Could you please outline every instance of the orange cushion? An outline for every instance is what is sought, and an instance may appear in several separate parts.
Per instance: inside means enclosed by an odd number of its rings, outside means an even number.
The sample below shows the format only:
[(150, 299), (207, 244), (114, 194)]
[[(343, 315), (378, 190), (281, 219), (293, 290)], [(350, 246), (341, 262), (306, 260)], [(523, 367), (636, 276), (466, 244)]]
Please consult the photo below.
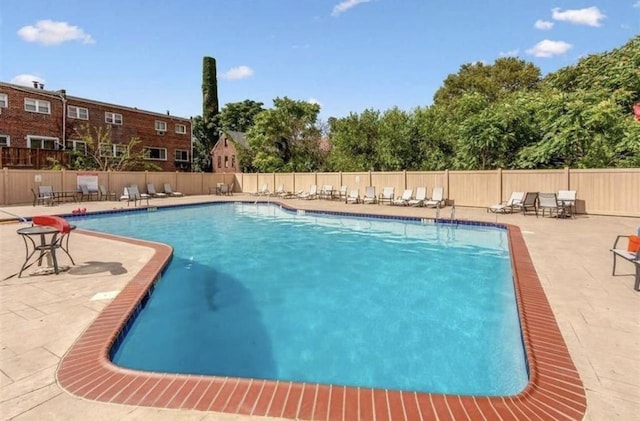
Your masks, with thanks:
[(630, 235), (629, 238), (627, 251), (632, 252), (637, 254), (640, 249), (640, 236), (636, 235)]

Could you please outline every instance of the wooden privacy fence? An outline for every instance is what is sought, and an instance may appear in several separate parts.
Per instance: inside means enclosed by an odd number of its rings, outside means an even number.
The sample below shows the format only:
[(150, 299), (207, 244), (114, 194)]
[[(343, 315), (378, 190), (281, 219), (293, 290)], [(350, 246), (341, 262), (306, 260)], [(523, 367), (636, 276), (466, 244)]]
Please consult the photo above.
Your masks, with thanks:
[[(142, 172), (90, 172), (98, 176), (99, 183), (118, 195), (130, 184), (135, 183), (145, 192), (147, 183), (153, 183), (160, 192), (164, 183), (171, 183), (174, 189), (188, 195), (209, 194), (217, 183), (234, 184), (234, 192), (255, 193), (265, 183), (272, 192), (281, 184), (289, 191), (308, 191), (311, 184), (321, 185), (330, 184), (336, 189), (345, 184), (350, 189), (359, 188), (361, 196), (367, 186), (375, 186), (378, 193), (385, 187), (394, 187), (397, 196), (408, 188), (427, 187), (429, 194), (434, 187), (443, 187), (446, 199), (458, 206), (484, 207), (506, 200), (513, 191), (557, 192), (561, 190), (577, 190), (577, 211), (583, 213), (640, 217), (640, 168), (620, 169), (594, 169), (582, 170), (566, 168), (551, 170), (429, 171), (280, 173), (228, 173)], [(76, 189), (76, 175), (88, 173), (76, 171), (43, 171), (4, 168), (0, 185), (0, 206), (31, 203), (32, 199), (31, 188), (35, 189), (39, 185), (51, 185), (56, 190), (64, 191)]]

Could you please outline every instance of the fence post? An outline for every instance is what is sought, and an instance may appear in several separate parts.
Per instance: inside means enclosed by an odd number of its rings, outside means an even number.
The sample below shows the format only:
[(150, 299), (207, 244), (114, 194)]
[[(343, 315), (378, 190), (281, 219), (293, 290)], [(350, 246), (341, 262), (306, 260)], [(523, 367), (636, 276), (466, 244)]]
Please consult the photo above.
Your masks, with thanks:
[(502, 203), (503, 191), (502, 172), (502, 168), (498, 168), (497, 170), (498, 184), (498, 197), (496, 203)]
[(445, 186), (444, 186), (446, 194), (446, 199), (449, 199), (450, 197), (450, 193), (449, 174), (449, 170), (447, 169), (445, 169), (445, 178), (444, 182)]
[(403, 181), (404, 185), (403, 189), (407, 189), (408, 188), (407, 181), (407, 174), (406, 170), (404, 170), (402, 171), (403, 175)]
[(368, 183), (366, 187), (365, 185), (365, 189), (367, 186), (372, 186), (372, 173), (370, 169), (368, 172)]
[(2, 204), (5, 205), (9, 205), (8, 201), (8, 197), (9, 191), (8, 193), (9, 181), (9, 169), (5, 167), (4, 169), (3, 167), (3, 181), (2, 179), (3, 185), (3, 193)]
[(565, 175), (565, 190), (569, 190), (570, 188), (570, 169), (569, 167), (565, 167), (564, 169)]

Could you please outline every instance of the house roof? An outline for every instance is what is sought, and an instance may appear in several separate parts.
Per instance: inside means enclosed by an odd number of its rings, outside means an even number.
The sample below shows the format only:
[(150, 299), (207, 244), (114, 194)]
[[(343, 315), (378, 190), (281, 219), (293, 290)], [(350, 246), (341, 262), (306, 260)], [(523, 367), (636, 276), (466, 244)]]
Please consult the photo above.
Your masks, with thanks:
[(227, 133), (231, 138), (234, 143), (238, 144), (244, 148), (248, 148), (248, 142), (246, 136), (244, 132), (232, 131), (224, 131), (220, 136), (212, 148), (211, 153), (216, 148), (219, 142), (225, 138)]

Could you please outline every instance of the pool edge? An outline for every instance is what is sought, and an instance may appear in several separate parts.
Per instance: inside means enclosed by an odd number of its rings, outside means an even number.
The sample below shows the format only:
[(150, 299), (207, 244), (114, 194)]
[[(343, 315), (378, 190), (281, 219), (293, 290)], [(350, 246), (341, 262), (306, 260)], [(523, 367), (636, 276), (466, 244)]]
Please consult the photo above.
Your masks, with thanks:
[[(367, 419), (374, 413), (385, 413), (392, 419), (475, 419), (479, 418), (508, 420), (533, 419), (582, 420), (586, 411), (586, 397), (584, 388), (560, 331), (535, 269), (519, 227), (515, 225), (479, 222), (480, 225), (499, 226), (507, 229), (514, 273), (514, 285), (524, 345), (529, 365), (529, 383), (521, 393), (512, 396), (492, 397), (435, 394), (401, 391), (221, 377), (142, 372), (115, 366), (108, 358), (109, 350), (127, 321), (171, 258), (171, 246), (107, 234), (81, 231), (85, 234), (154, 248), (155, 253), (123, 290), (96, 318), (63, 357), (56, 373), (58, 384), (74, 396), (105, 402), (162, 408), (189, 409), (247, 415), (261, 415), (301, 419)], [(277, 206), (296, 211), (292, 206), (273, 201)], [(351, 212), (331, 212), (331, 214), (355, 216)], [(357, 216), (381, 217), (358, 212)]]

